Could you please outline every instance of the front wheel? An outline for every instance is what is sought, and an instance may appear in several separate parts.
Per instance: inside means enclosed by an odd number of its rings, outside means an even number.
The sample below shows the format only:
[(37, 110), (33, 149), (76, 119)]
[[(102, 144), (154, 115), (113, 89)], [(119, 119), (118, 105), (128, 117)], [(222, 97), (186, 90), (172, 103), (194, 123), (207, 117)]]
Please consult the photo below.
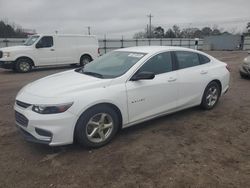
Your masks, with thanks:
[(16, 62), (16, 64), (14, 70), (16, 70), (18, 72), (25, 73), (31, 71), (32, 67), (32, 64), (30, 60), (25, 58), (21, 58), (23, 59), (18, 59)]
[(80, 60), (80, 66), (84, 66), (90, 62), (92, 61), (91, 57), (87, 55), (83, 55)]
[(206, 110), (209, 110), (215, 107), (219, 100), (220, 94), (220, 88), (218, 84), (219, 83), (214, 82), (210, 82), (212, 83), (209, 83), (204, 92), (201, 104), (201, 107)]
[(95, 148), (100, 147), (106, 144), (111, 141), (112, 138), (114, 137), (118, 130), (119, 124), (119, 119), (117, 114), (114, 109), (104, 105), (100, 105), (92, 108), (88, 110), (84, 113), (82, 115), (79, 119), (76, 126), (75, 133), (76, 140), (82, 145), (88, 147)]

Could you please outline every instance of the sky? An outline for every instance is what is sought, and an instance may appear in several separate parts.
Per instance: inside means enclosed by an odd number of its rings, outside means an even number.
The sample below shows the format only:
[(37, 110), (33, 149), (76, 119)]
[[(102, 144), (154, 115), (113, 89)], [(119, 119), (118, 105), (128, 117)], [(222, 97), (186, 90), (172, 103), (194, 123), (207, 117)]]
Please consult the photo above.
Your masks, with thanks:
[(58, 33), (87, 34), (89, 25), (91, 33), (101, 38), (105, 36), (111, 38), (119, 38), (122, 36), (125, 38), (131, 38), (136, 32), (143, 31), (149, 22), (147, 15), (152, 14), (152, 26), (162, 26), (165, 30), (175, 24), (182, 28), (187, 27), (196, 27), (200, 28), (206, 26), (215, 27), (234, 32), (242, 32), (245, 28), (247, 22), (250, 22), (250, 0), (70, 0), (0, 0), (0, 19), (19, 25), (23, 28), (28, 29), (34, 29), (39, 33), (53, 33), (58, 30)]

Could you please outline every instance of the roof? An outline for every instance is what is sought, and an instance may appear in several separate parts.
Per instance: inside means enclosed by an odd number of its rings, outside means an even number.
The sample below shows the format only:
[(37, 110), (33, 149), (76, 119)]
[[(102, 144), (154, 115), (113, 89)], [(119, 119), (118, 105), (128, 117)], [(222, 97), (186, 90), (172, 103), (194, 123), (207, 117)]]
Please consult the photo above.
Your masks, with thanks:
[(147, 53), (154, 53), (162, 51), (178, 50), (193, 51), (197, 51), (189, 48), (188, 48), (172, 46), (137, 46), (135, 47), (124, 48), (116, 50), (117, 51), (126, 51), (130, 52)]

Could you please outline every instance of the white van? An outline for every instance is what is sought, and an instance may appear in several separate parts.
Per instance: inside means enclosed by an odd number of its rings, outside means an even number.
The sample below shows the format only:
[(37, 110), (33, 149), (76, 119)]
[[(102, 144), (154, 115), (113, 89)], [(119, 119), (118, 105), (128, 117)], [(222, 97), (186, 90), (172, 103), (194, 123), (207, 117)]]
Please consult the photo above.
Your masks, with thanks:
[(21, 46), (17, 46), (2, 48), (0, 48), (0, 68), (12, 69), (21, 72), (28, 72), (34, 67), (42, 66), (61, 65), (69, 64), (73, 65), (75, 64), (79, 64), (83, 66), (93, 60), (99, 56), (98, 40), (95, 36), (85, 35), (64, 35), (60, 34), (48, 35), (41, 34), (39, 35), (34, 35), (28, 38), (25, 43)]

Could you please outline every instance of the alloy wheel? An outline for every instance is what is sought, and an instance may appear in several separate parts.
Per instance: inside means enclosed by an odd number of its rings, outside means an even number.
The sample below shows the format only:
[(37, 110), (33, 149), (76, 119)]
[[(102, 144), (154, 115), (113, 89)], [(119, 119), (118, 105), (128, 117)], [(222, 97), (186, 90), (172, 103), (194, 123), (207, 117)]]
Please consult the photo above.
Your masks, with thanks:
[(213, 87), (210, 87), (207, 93), (206, 100), (207, 104), (209, 107), (213, 107), (216, 103), (218, 99), (218, 93), (219, 93), (217, 88), (215, 86), (211, 86)]
[(87, 138), (92, 142), (96, 143), (100, 143), (106, 141), (110, 136), (113, 130), (114, 126), (114, 122), (112, 118), (109, 114), (105, 113), (99, 113), (90, 118), (90, 119), (87, 124), (86, 129)]

